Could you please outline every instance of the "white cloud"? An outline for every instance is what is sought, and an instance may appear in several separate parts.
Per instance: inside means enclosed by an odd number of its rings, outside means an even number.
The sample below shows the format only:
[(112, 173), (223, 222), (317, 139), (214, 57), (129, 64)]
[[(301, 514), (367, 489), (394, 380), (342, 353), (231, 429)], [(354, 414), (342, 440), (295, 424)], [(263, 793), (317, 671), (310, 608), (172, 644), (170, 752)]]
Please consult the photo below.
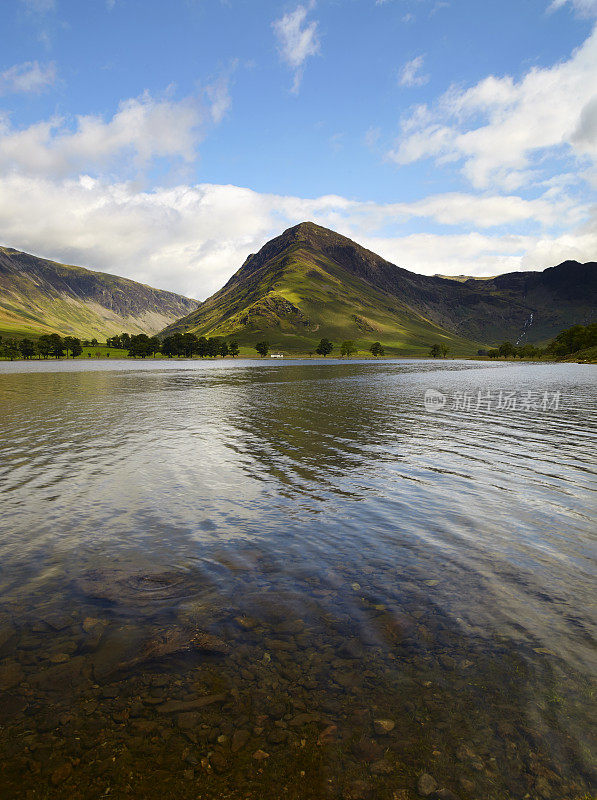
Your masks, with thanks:
[(572, 5), (578, 14), (583, 17), (589, 18), (597, 15), (597, 0), (553, 0), (549, 7), (548, 11), (555, 11), (562, 7), (568, 3)]
[(36, 14), (43, 14), (55, 9), (55, 0), (21, 0), (21, 2), (29, 13)]
[(399, 73), (399, 84), (406, 87), (413, 87), (425, 85), (429, 80), (429, 75), (421, 74), (421, 69), (424, 62), (424, 55), (419, 55), (404, 64)]
[[(56, 179), (13, 173), (0, 176), (0, 226), (3, 244), (50, 258), (107, 271), (202, 299), (217, 290), (236, 271), (250, 252), (256, 252), (267, 240), (293, 224), (309, 219), (348, 235), (395, 263), (417, 272), (484, 275), (524, 268), (543, 268), (567, 259), (590, 260), (597, 250), (597, 223), (587, 223), (583, 211), (555, 198), (528, 202), (515, 197), (477, 198), (466, 195), (440, 195), (410, 204), (381, 204), (357, 202), (331, 195), (311, 199), (258, 193), (242, 187), (205, 184), (139, 191), (133, 183), (115, 183), (90, 177)], [(451, 231), (447, 233), (400, 234), (401, 223), (415, 216), (450, 225), (473, 224), (488, 230), (492, 224), (513, 224), (542, 218), (548, 223), (559, 217), (570, 226), (572, 233), (550, 235), (548, 228), (535, 235)]]
[(532, 180), (541, 166), (537, 161), (548, 156), (571, 156), (597, 160), (597, 138), (585, 135), (591, 126), (593, 104), (597, 95), (597, 27), (584, 44), (573, 53), (569, 60), (546, 68), (533, 68), (518, 81), (509, 76), (501, 77), (490, 76), (468, 89), (452, 87), (432, 107), (418, 106), (403, 123), (401, 135), (388, 157), (400, 164), (407, 164), (423, 158), (433, 158), (439, 163), (455, 162), (462, 163), (463, 172), (474, 186), (484, 188), (494, 185), (510, 191)]
[(11, 93), (39, 93), (55, 84), (57, 75), (56, 65), (52, 62), (42, 67), (37, 61), (15, 65), (0, 74), (0, 95)]
[(291, 68), (294, 72), (294, 77), (292, 89), (294, 93), (298, 92), (302, 78), (304, 63), (310, 57), (320, 53), (320, 44), (318, 32), (318, 25), (316, 21), (307, 22), (307, 16), (312, 6), (299, 5), (295, 10), (284, 15), (272, 23), (273, 28), (278, 42), (278, 49), (281, 57)]
[(233, 61), (228, 70), (219, 75), (220, 76), (207, 86), (205, 91), (211, 106), (210, 111), (211, 118), (215, 124), (219, 124), (225, 116), (231, 106), (230, 85), (232, 77), (238, 66), (238, 61)]
[(146, 93), (139, 97), (122, 101), (112, 119), (105, 121), (101, 116), (89, 115), (76, 117), (74, 128), (61, 118), (42, 121), (23, 129), (12, 128), (7, 116), (0, 116), (0, 169), (58, 176), (108, 168), (124, 159), (132, 161), (137, 169), (146, 166), (152, 159), (162, 157), (179, 157), (189, 162), (193, 160), (203, 116), (198, 103), (193, 97), (176, 102), (167, 98), (155, 99)]

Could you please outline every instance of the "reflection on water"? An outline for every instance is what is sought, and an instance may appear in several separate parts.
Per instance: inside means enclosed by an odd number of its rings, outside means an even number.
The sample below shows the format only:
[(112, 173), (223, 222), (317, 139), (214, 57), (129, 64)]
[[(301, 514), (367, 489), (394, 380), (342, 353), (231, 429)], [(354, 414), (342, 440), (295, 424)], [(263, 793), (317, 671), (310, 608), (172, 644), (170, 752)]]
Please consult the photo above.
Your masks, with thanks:
[[(591, 606), (596, 391), (594, 368), (580, 365), (532, 365), (414, 362), (289, 362), (282, 364), (237, 361), (212, 363), (2, 364), (0, 456), (0, 702), (0, 797), (286, 798), (442, 798), (589, 798), (596, 785), (591, 719), (594, 714), (595, 617)], [(424, 411), (423, 394), (429, 386), (446, 392), (511, 389), (562, 392), (561, 409), (545, 413)]]

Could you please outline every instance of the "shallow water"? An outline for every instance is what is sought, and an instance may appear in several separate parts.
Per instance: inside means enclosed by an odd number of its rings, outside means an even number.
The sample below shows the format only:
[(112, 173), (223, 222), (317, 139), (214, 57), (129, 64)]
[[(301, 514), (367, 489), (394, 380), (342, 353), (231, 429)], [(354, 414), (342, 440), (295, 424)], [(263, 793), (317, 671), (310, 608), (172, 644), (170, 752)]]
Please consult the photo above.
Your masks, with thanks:
[[(595, 789), (595, 671), (594, 548), (597, 373), (593, 366), (425, 361), (299, 362), (0, 362), (0, 752), (0, 798), (380, 798), (414, 800), (422, 772), (463, 800), (591, 797)], [(496, 399), (501, 389), (552, 397), (560, 392), (558, 409), (475, 409), (478, 392)], [(427, 387), (443, 391), (449, 399), (443, 411), (427, 412), (422, 402)], [(468, 411), (453, 407), (463, 391), (474, 399)]]

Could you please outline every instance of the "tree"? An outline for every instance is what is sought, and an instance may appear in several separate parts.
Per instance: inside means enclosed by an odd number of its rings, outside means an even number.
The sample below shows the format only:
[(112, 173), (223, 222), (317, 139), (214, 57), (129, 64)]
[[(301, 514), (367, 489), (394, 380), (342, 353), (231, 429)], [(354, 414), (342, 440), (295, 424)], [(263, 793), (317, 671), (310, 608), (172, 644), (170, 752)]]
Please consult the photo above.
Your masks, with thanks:
[(158, 337), (150, 337), (149, 341), (148, 352), (155, 358), (156, 353), (160, 351), (161, 347), (161, 343)]
[(197, 348), (197, 352), (200, 357), (203, 358), (209, 354), (209, 346), (207, 338), (204, 336), (198, 338)]
[(52, 346), (50, 335), (44, 334), (39, 337), (37, 344), (38, 350), (41, 356), (46, 360), (50, 354)]
[(212, 337), (207, 340), (207, 355), (214, 358), (220, 354), (221, 343), (221, 339), (218, 337)]
[(440, 343), (440, 347), (443, 359), (444, 358), (446, 358), (449, 351), (449, 347), (444, 343)]
[(316, 352), (320, 355), (325, 357), (332, 352), (334, 346), (332, 342), (326, 338), (322, 338), (319, 343), (318, 347), (316, 348)]
[(19, 343), (19, 349), (23, 358), (27, 360), (31, 358), (36, 352), (36, 348), (34, 343), (31, 339), (23, 338)]
[(515, 354), (515, 349), (511, 342), (507, 341), (500, 345), (498, 349), (499, 355), (507, 358)]
[(128, 355), (134, 358), (138, 356), (143, 359), (151, 354), (151, 347), (150, 338), (145, 334), (140, 334), (130, 337), (130, 343), (129, 341)]
[(540, 352), (534, 345), (530, 344), (526, 344), (519, 349), (519, 356), (522, 358), (532, 358), (537, 356)]
[(269, 351), (270, 347), (269, 342), (265, 341), (261, 341), (255, 344), (255, 348), (261, 357), (265, 357)]
[(229, 348), (228, 343), (224, 340), (220, 342), (219, 349), (219, 355), (223, 357), (226, 357), (229, 353)]
[(357, 348), (354, 341), (349, 340), (342, 342), (340, 350), (342, 356), (350, 357), (352, 354), (357, 352)]
[(82, 353), (81, 341), (78, 338), (69, 336), (64, 338), (63, 342), (65, 350), (68, 358), (69, 351), (73, 359)]
[(586, 326), (576, 325), (563, 331), (552, 340), (547, 347), (545, 352), (552, 357), (559, 358), (593, 347), (597, 345), (597, 323), (592, 323)]
[(497, 349), (490, 349), (487, 354), (489, 357), (490, 358), (497, 358), (499, 355), (499, 350)]
[(161, 344), (161, 350), (162, 354), (170, 358), (177, 354), (177, 348), (175, 339), (171, 336), (165, 337)]
[(186, 359), (187, 358), (192, 358), (197, 351), (198, 345), (198, 340), (195, 334), (187, 332), (182, 335), (180, 342), (180, 348)]
[(3, 351), (4, 355), (12, 361), (19, 356), (19, 343), (17, 339), (7, 339), (4, 343), (3, 347)]
[(64, 344), (62, 338), (57, 334), (49, 334), (50, 350), (50, 354), (55, 358), (60, 358), (64, 356)]
[(376, 357), (383, 356), (385, 352), (383, 347), (380, 342), (374, 342), (370, 348), (370, 352)]
[(229, 343), (228, 347), (229, 351), (230, 354), (233, 358), (238, 356), (239, 352), (239, 346), (237, 342), (233, 340)]
[(440, 345), (436, 343), (437, 344), (433, 344), (430, 350), (430, 356), (434, 358), (438, 358), (442, 353), (441, 347)]

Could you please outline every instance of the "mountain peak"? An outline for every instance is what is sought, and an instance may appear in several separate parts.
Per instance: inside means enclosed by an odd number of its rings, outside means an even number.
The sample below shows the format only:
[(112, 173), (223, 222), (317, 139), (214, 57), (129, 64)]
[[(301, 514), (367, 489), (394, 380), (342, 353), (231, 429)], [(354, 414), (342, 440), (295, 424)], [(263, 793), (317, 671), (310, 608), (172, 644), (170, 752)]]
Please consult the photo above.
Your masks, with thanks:
[(304, 221), (284, 231), (281, 238), (286, 240), (290, 239), (295, 240), (311, 240), (315, 238), (331, 236), (338, 237), (339, 235), (328, 229), (318, 225), (311, 221)]

